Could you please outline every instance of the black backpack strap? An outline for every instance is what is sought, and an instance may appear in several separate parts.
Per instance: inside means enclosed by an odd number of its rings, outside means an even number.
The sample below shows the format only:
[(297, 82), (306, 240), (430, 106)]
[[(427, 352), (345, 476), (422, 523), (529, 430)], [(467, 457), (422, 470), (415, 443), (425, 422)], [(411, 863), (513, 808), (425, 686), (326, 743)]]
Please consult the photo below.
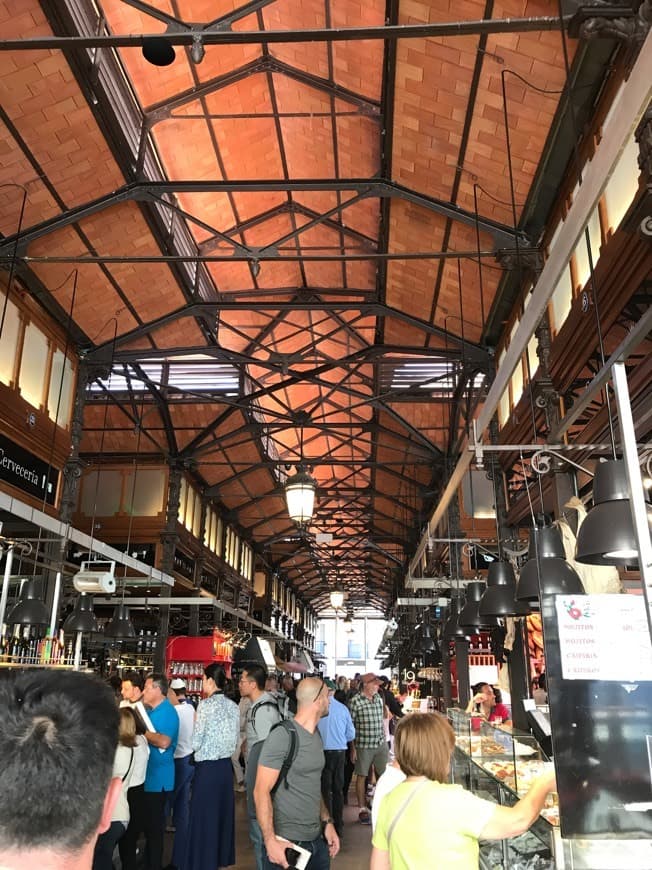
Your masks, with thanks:
[(251, 716), (251, 725), (255, 730), (255, 723), (256, 715), (259, 709), (266, 706), (274, 708), (278, 714), (281, 719), (282, 715), (276, 702), (271, 700), (266, 700), (256, 704), (252, 707)]
[(292, 720), (283, 720), (272, 727), (271, 731), (279, 727), (284, 729), (289, 734), (289, 747), (279, 772), (279, 776), (270, 793), (272, 798), (282, 783), (284, 783), (286, 789), (290, 787), (287, 782), (287, 775), (298, 753), (298, 734)]

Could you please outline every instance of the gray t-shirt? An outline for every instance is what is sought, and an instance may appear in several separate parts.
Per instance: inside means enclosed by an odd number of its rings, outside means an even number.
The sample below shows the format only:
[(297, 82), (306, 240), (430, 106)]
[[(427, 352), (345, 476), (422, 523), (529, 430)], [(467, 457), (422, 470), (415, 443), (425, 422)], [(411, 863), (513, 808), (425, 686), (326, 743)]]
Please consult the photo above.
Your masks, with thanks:
[[(324, 766), (323, 744), (318, 729), (312, 734), (294, 721), (298, 739), (297, 754), (284, 782), (280, 784), (273, 798), (275, 834), (293, 841), (312, 841), (321, 835), (320, 809), (321, 805), (321, 773)], [(289, 750), (291, 738), (284, 728), (279, 727), (270, 733), (262, 749), (259, 764), (279, 771)]]
[(247, 745), (247, 755), (255, 744), (265, 739), (274, 725), (280, 721), (281, 717), (275, 697), (269, 693), (265, 692), (249, 707), (246, 715), (245, 734)]

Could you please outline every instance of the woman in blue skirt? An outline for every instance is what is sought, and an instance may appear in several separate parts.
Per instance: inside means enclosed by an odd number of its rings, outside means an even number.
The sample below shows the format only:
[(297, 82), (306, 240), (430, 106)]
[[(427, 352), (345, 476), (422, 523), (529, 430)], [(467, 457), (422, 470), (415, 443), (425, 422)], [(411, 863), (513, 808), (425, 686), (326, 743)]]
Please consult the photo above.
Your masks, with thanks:
[(235, 864), (235, 817), (233, 775), (231, 757), (236, 747), (239, 730), (239, 710), (237, 705), (223, 694), (226, 678), (224, 670), (218, 664), (210, 664), (204, 669), (203, 690), (205, 697), (198, 706), (193, 737), (195, 770), (192, 787), (188, 841), (184, 870), (215, 870)]

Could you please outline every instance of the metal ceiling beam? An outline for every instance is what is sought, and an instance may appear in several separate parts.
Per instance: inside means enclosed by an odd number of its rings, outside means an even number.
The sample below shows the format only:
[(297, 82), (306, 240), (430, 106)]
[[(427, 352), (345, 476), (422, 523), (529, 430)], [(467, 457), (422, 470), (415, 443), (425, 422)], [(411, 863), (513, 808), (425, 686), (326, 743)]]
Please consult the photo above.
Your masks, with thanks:
[[(539, 17), (459, 21), (412, 25), (396, 25), (365, 27), (245, 31), (226, 31), (218, 25), (195, 23), (190, 30), (187, 25), (179, 25), (179, 29), (167, 30), (165, 37), (171, 45), (191, 47), (196, 34), (201, 34), (204, 46), (218, 45), (282, 44), (314, 42), (335, 42), (368, 40), (419, 39), (437, 37), (459, 37), (484, 33), (499, 34), (558, 30), (560, 26), (559, 17)], [(0, 51), (13, 51), (43, 49), (58, 50), (77, 48), (142, 47), (146, 39), (162, 37), (161, 32), (145, 34), (120, 34), (60, 37), (47, 35), (20, 39), (0, 39)], [(623, 7), (622, 16), (627, 17), (628, 10)], [(566, 16), (563, 20), (568, 24), (572, 17)]]
[[(333, 302), (313, 301), (309, 303), (296, 301), (288, 302), (276, 302), (265, 299), (246, 302), (191, 303), (153, 320), (149, 323), (126, 332), (116, 338), (116, 342), (108, 341), (87, 352), (88, 359), (107, 361), (112, 358), (112, 349), (142, 339), (158, 329), (184, 317), (195, 317), (205, 315), (215, 317), (219, 312), (240, 311), (268, 311), (278, 313), (297, 311), (359, 311), (362, 316), (395, 318), (428, 334), (438, 337), (448, 343), (464, 348), (465, 357), (470, 363), (473, 359), (479, 363), (492, 364), (493, 356), (489, 351), (476, 344), (462, 339), (455, 334), (408, 313), (384, 304), (378, 303), (337, 301)], [(207, 348), (197, 348), (197, 352), (206, 352)], [(440, 351), (428, 351), (436, 353)]]
[[(306, 72), (271, 56), (258, 58), (236, 69), (195, 86), (148, 107), (145, 111), (145, 117), (150, 127), (170, 117), (173, 111), (219, 91), (255, 74), (280, 74), (314, 89), (356, 106), (364, 116), (380, 119), (380, 103), (341, 86), (335, 82)], [(179, 115), (179, 119), (183, 120), (184, 115)]]
[[(514, 229), (485, 217), (478, 217), (473, 213), (446, 201), (420, 193), (388, 179), (349, 178), (345, 179), (229, 180), (194, 181), (190, 180), (140, 181), (128, 183), (116, 191), (70, 209), (20, 233), (19, 250), (22, 255), (30, 243), (46, 235), (125, 201), (150, 202), (159, 200), (163, 196), (177, 193), (298, 192), (313, 192), (317, 191), (338, 192), (352, 191), (366, 198), (398, 198), (474, 228), (479, 225), (481, 231), (492, 236), (496, 250), (513, 247), (515, 239)], [(16, 240), (14, 236), (7, 236), (0, 244), (0, 255), (11, 253)], [(251, 256), (253, 251), (263, 252), (267, 248), (251, 249), (234, 242), (234, 247)], [(525, 246), (529, 241), (523, 236), (520, 240)]]

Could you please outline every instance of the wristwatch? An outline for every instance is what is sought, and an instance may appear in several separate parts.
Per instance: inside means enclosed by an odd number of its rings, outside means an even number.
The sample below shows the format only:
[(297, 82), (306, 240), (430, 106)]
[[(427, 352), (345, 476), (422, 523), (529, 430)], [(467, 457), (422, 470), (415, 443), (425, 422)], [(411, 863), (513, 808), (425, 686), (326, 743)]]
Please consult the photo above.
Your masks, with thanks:
[(329, 817), (329, 818), (321, 820), (322, 831), (322, 835), (325, 831), (326, 826), (330, 824), (334, 824), (333, 819)]

